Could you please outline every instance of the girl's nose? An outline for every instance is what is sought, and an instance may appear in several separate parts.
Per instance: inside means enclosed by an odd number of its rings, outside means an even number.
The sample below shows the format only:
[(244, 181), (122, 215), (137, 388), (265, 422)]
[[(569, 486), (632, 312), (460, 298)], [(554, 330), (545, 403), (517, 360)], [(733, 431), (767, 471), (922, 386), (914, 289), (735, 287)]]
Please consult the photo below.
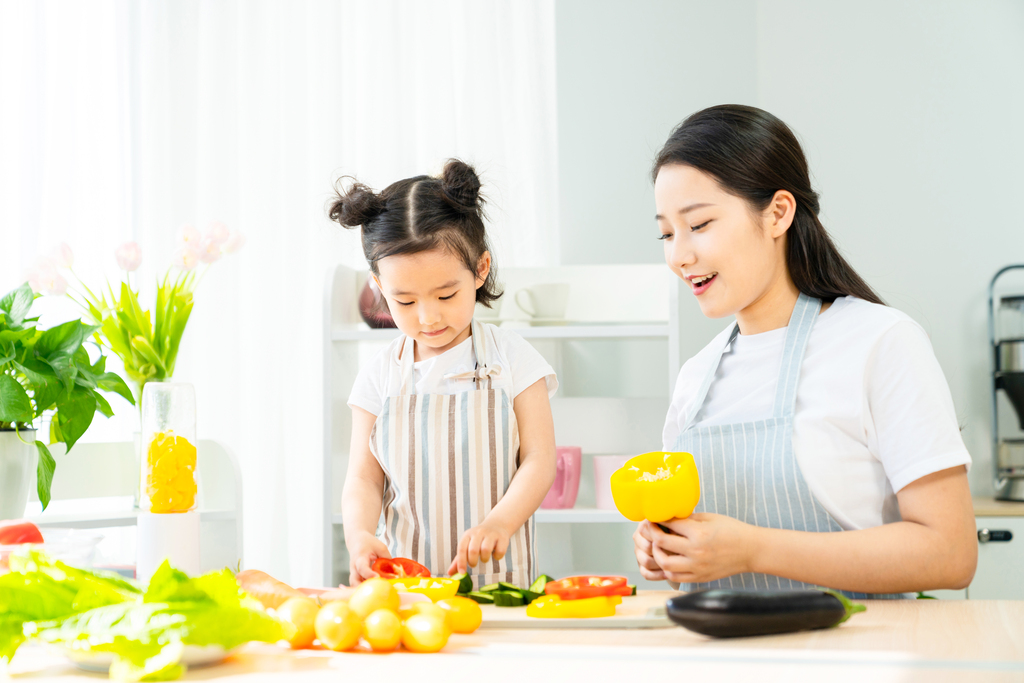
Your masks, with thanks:
[(419, 307), (419, 318), (420, 324), (425, 326), (434, 324), (440, 320), (440, 314), (437, 307), (428, 304), (424, 304)]

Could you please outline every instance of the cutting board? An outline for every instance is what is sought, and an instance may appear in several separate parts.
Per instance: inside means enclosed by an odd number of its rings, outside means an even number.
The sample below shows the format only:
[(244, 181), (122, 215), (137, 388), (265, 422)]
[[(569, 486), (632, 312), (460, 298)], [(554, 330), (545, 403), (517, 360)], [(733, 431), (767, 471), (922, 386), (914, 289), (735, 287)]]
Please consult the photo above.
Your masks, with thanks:
[(492, 605), (480, 605), (483, 613), (482, 629), (641, 629), (664, 628), (673, 626), (666, 614), (664, 593), (646, 594), (641, 590), (637, 596), (624, 597), (621, 604), (617, 606), (616, 616), (582, 619), (543, 619), (526, 616), (526, 607), (496, 607)]

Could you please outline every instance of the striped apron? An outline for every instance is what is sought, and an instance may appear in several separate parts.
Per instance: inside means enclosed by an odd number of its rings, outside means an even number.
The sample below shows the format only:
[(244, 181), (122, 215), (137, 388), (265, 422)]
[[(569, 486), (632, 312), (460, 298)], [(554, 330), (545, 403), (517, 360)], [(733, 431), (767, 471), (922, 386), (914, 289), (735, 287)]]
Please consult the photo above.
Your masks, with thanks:
[[(393, 557), (407, 557), (427, 566), (433, 575), (446, 575), (464, 532), (482, 522), (506, 492), (519, 466), (519, 434), (511, 398), (507, 390), (490, 388), (492, 377), (500, 376), (501, 368), (491, 365), (491, 343), (474, 320), (471, 333), (477, 366), (469, 373), (446, 375), (445, 379), (473, 379), (478, 389), (451, 395), (413, 393), (414, 341), (407, 337), (402, 350), (402, 383), (399, 396), (387, 397), (371, 433), (370, 448), (385, 473), (382, 522), (378, 532)], [(532, 517), (510, 537), (508, 549), (502, 560), (493, 559), (468, 570), (476, 587), (502, 581), (522, 586), (531, 584), (534, 570), (535, 544), (534, 522)]]
[[(700, 427), (692, 426), (713, 381), (722, 355), (740, 331), (735, 326), (704, 380), (693, 408), (673, 450), (693, 453), (701, 480), (701, 496), (695, 511), (722, 514), (756, 526), (812, 532), (840, 532), (842, 528), (813, 495), (801, 472), (793, 451), (792, 436), (799, 373), (809, 337), (820, 310), (821, 301), (800, 294), (788, 325), (771, 418), (757, 421)], [(818, 587), (787, 578), (757, 573), (743, 573), (706, 583), (681, 584), (679, 589), (689, 591), (717, 588), (745, 590), (786, 590)], [(903, 594), (871, 594), (840, 591), (852, 599), (887, 598), (900, 599), (914, 596)]]

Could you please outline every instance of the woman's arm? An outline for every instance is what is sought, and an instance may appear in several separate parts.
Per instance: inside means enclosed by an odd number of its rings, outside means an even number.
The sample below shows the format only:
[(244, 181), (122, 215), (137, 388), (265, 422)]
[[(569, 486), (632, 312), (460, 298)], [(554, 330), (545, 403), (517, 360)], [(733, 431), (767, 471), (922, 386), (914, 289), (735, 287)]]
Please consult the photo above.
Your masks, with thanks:
[(972, 581), (977, 563), (976, 526), (965, 467), (959, 466), (930, 474), (907, 485), (897, 494), (902, 521), (868, 529), (830, 533), (816, 533), (755, 527), (724, 516), (701, 513), (665, 524), (675, 533), (668, 535), (655, 525), (643, 522), (637, 534), (637, 558), (645, 576), (681, 582), (706, 582), (743, 572), (763, 573), (848, 591), (875, 593), (911, 592), (938, 589), (963, 589)]
[(352, 406), (352, 432), (349, 461), (342, 498), (343, 524), (346, 545), (350, 556), (350, 582), (355, 584), (378, 575), (371, 568), (372, 562), (381, 557), (390, 558), (387, 548), (375, 535), (381, 512), (385, 479), (384, 472), (369, 448), (370, 436), (377, 417), (363, 409)]
[(474, 567), (481, 561), (490, 561), (492, 554), (497, 560), (504, 556), (511, 535), (523, 525), (538, 508), (549, 490), (555, 476), (555, 437), (546, 380), (542, 378), (518, 394), (513, 402), (520, 438), (520, 464), (503, 497), (478, 526), (466, 531), (460, 539), (457, 553), (448, 573), (465, 572), (467, 566)]

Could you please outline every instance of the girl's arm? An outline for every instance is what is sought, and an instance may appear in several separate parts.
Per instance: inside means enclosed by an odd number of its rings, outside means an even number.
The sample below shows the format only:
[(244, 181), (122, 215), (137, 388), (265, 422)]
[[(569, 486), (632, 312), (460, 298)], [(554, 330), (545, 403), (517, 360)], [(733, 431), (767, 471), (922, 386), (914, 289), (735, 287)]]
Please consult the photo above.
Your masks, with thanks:
[[(912, 592), (937, 589), (964, 589), (972, 581), (977, 562), (976, 526), (965, 467), (957, 466), (928, 475), (907, 485), (897, 495), (902, 521), (867, 529), (829, 533), (803, 532), (755, 527), (721, 515), (701, 514), (665, 523), (675, 533), (667, 535), (655, 525), (643, 522), (636, 536), (641, 572), (650, 578), (682, 582), (706, 582), (743, 572), (763, 573), (842, 590), (871, 593)], [(645, 556), (653, 560), (645, 565)]]
[(456, 556), (449, 570), (449, 574), (466, 571), (467, 566), (474, 567), (481, 561), (487, 562), (493, 557), (500, 560), (506, 552), (510, 536), (524, 524), (539, 507), (555, 478), (555, 436), (546, 380), (542, 378), (517, 395), (513, 402), (520, 438), (520, 465), (504, 496), (478, 526), (466, 531), (460, 540)]
[(375, 559), (391, 557), (386, 547), (375, 535), (381, 512), (385, 479), (383, 471), (369, 447), (370, 435), (377, 417), (363, 409), (352, 406), (352, 432), (349, 461), (342, 498), (344, 535), (350, 558), (350, 583), (355, 584), (378, 575), (370, 568)]

